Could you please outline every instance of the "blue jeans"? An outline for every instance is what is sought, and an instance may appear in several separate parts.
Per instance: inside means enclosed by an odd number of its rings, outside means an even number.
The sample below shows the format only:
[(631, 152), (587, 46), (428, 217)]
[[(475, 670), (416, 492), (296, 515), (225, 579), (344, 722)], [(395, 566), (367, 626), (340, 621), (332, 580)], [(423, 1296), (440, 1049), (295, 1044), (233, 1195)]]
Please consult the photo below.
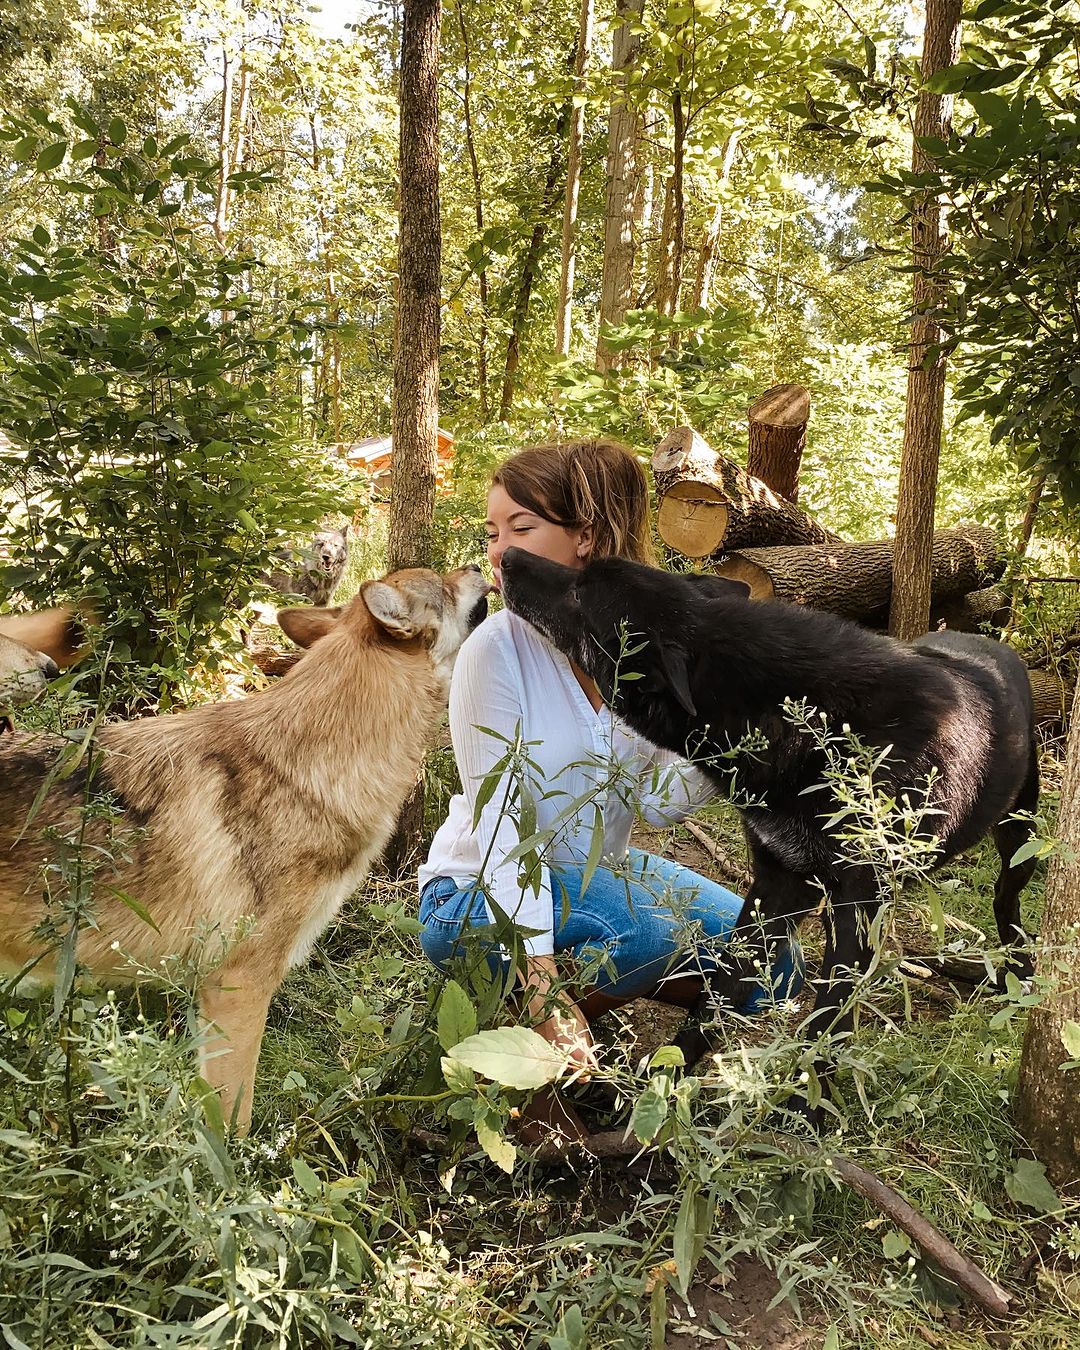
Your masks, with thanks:
[[(576, 983), (616, 998), (635, 998), (653, 993), (665, 979), (688, 975), (706, 975), (714, 969), (742, 908), (742, 899), (724, 887), (672, 861), (631, 849), (620, 872), (598, 867), (582, 896), (583, 867), (561, 864), (551, 867), (555, 952), (573, 957)], [(429, 880), (422, 893), (419, 917), (423, 927), (420, 938), (424, 953), (440, 971), (467, 954), (463, 938), (467, 931), (479, 929), (474, 940), (486, 945), (489, 962), (498, 970), (498, 948), (482, 893), (473, 883), (460, 888), (452, 877)], [(800, 945), (794, 939), (775, 950), (768, 988), (763, 983), (750, 990), (741, 1011), (754, 1014), (775, 999), (793, 997), (802, 986), (804, 965)]]

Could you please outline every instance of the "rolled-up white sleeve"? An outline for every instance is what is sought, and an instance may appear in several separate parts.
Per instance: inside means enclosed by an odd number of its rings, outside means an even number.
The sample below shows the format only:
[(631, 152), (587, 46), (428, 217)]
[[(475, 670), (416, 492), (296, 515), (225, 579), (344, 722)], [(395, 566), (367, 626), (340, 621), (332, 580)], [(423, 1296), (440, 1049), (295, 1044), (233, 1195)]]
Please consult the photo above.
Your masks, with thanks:
[[(449, 726), (463, 792), (473, 817), (480, 788), (513, 742), (524, 717), (519, 677), (494, 634), (487, 634), (482, 627), (462, 648), (455, 665), (449, 700)], [(551, 880), (547, 865), (542, 864), (538, 891), (519, 882), (521, 863), (505, 859), (520, 841), (516, 814), (506, 804), (514, 798), (514, 774), (507, 769), (481, 809), (473, 832), (483, 863), (481, 877), (496, 905), (520, 927), (538, 931), (536, 936), (523, 938), (525, 952), (530, 956), (549, 955), (554, 951)]]
[(641, 775), (642, 790), (637, 804), (640, 815), (649, 824), (662, 826), (677, 824), (691, 815), (717, 795), (717, 789), (713, 781), (690, 761), (668, 751), (656, 749), (650, 764)]

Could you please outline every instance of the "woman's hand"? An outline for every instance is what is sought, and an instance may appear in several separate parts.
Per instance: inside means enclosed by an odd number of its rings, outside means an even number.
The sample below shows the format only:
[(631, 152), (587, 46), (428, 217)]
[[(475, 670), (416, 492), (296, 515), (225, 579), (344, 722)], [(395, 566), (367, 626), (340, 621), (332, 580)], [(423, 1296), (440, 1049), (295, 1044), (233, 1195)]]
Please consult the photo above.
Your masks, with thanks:
[(564, 995), (550, 992), (559, 975), (553, 957), (529, 957), (526, 963), (526, 1008), (533, 1022), (533, 1029), (552, 1045), (567, 1055), (568, 1064), (580, 1077), (585, 1078), (597, 1068), (597, 1056), (589, 1025), (578, 1005)]

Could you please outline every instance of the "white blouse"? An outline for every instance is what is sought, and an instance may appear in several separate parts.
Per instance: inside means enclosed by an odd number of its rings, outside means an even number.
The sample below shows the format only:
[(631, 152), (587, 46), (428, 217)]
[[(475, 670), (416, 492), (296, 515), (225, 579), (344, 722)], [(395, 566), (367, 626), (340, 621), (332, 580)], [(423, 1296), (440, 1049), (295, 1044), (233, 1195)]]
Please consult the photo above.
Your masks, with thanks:
[[(606, 707), (594, 710), (565, 657), (521, 618), (504, 609), (485, 620), (459, 649), (448, 700), (451, 738), (464, 792), (452, 798), (447, 819), (436, 834), (418, 879), (421, 890), (431, 879), (450, 876), (462, 887), (483, 878), (497, 906), (521, 927), (540, 931), (523, 942), (528, 955), (553, 953), (553, 900), (548, 864), (584, 864), (589, 856), (598, 808), (602, 819), (602, 859), (609, 867), (626, 856), (635, 807), (648, 823), (677, 824), (715, 793), (710, 781), (686, 760), (658, 749), (621, 723)], [(542, 862), (539, 877), (525, 885), (521, 859), (506, 859), (526, 835), (555, 831), (537, 843)], [(507, 765), (496, 783), (490, 784), (474, 831), (475, 804), (483, 782), (518, 740), (517, 766)], [(515, 786), (523, 780), (535, 804), (535, 824), (522, 809)]]

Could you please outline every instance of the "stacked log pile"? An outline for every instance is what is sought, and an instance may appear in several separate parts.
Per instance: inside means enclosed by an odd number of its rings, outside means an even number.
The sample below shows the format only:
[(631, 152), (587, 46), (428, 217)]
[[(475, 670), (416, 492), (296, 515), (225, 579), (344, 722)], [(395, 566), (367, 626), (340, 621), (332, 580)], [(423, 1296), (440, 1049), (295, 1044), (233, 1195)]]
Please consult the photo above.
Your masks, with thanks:
[[(767, 391), (749, 407), (749, 453), (747, 470), (714, 450), (692, 427), (679, 427), (663, 439), (652, 457), (659, 535), (670, 548), (725, 577), (746, 581), (755, 600), (782, 599), (835, 613), (875, 628), (886, 627), (892, 586), (893, 540), (851, 542), (841, 539), (797, 504), (799, 470), (810, 407), (810, 394), (799, 385), (781, 385)], [(1006, 568), (1005, 543), (994, 530), (974, 524), (936, 531), (933, 546), (931, 628), (1000, 632), (1010, 619), (1009, 597), (997, 584)], [(1068, 704), (1068, 689), (1057, 677), (1037, 670), (1031, 674), (1039, 721), (1060, 721)]]

